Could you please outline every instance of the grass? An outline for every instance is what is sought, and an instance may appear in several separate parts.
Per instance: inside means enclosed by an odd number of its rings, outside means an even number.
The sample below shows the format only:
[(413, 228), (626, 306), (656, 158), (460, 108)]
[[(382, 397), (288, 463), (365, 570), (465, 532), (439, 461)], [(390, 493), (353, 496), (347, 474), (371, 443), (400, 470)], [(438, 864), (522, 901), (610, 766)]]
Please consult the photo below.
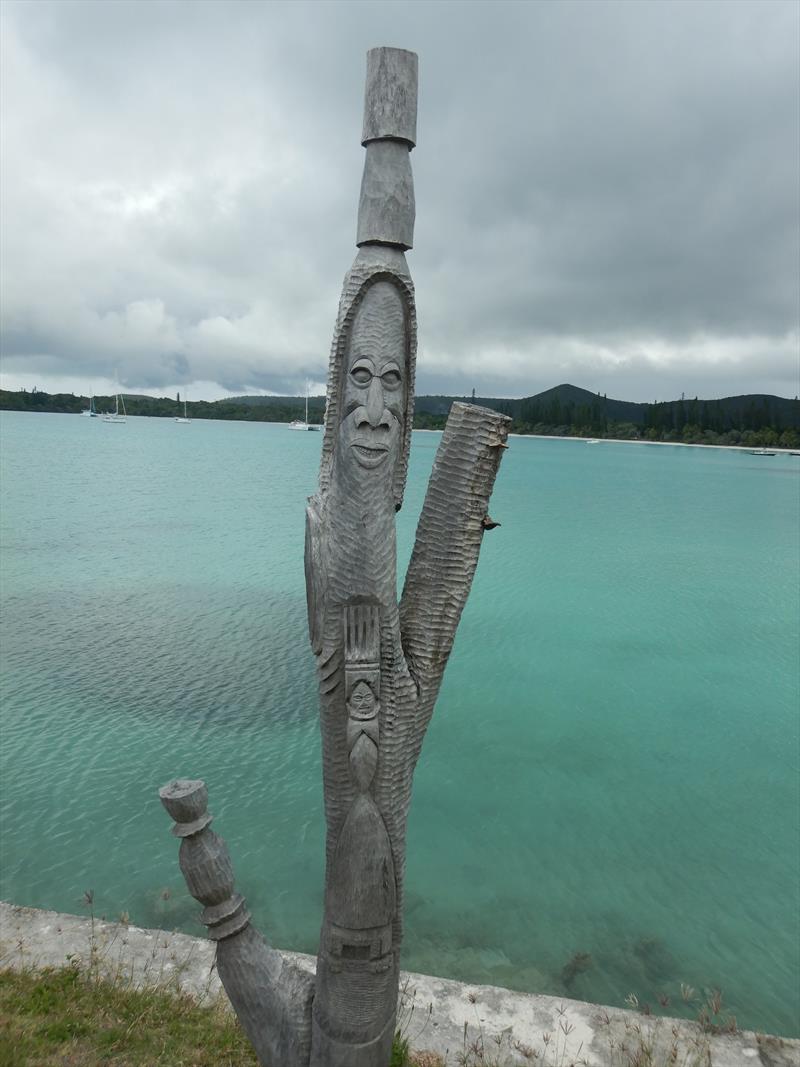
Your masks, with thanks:
[[(225, 1001), (206, 999), (201, 1003), (165, 980), (157, 986), (137, 990), (121, 973), (103, 978), (94, 962), (86, 970), (77, 959), (63, 968), (42, 970), (0, 970), (0, 1067), (257, 1067), (259, 1061)], [(608, 1067), (711, 1067), (711, 1036), (735, 1032), (735, 1021), (724, 1012), (721, 995), (715, 991), (696, 1001), (694, 990), (684, 986), (684, 1001), (695, 1002), (696, 1022), (679, 1024), (668, 1018), (649, 1018), (633, 995), (629, 1005), (641, 1014), (612, 1016), (603, 1009), (594, 1020), (597, 1034), (603, 1037)], [(520, 1062), (541, 1067), (589, 1067), (582, 1049), (570, 1048), (572, 1027), (562, 1004), (552, 1033), (543, 1033), (536, 1049), (516, 1041), (509, 1030), (495, 1036), (485, 1036), (476, 1014), (476, 1027), (464, 1026), (463, 1045), (445, 1059), (431, 1052), (412, 1052), (412, 1045), (424, 1045), (424, 1035), (430, 1021), (430, 1008), (421, 1019), (414, 1009), (413, 990), (403, 989), (400, 1027), (393, 1044), (390, 1067), (509, 1067)], [(782, 1041), (759, 1038), (759, 1044)]]
[[(245, 1067), (257, 1067), (257, 1058), (233, 1015), (222, 1001), (201, 1003), (168, 987), (135, 989), (122, 979), (108, 980), (73, 963), (59, 970), (0, 970), (0, 1067)], [(601, 1016), (595, 1020), (598, 1034), (604, 1032), (609, 1067), (710, 1067), (709, 1035), (731, 1031), (717, 994), (702, 1003), (697, 1022), (677, 1028), (672, 1020)], [(486, 1039), (480, 1027), (465, 1029), (462, 1047), (445, 1060), (430, 1052), (412, 1052), (408, 1013), (394, 1041), (390, 1067), (505, 1067), (521, 1061), (540, 1067), (584, 1067), (590, 1062), (578, 1053), (568, 1052), (569, 1024), (564, 1013), (554, 1033), (543, 1034), (539, 1048), (529, 1048), (513, 1040), (509, 1032)], [(763, 1038), (759, 1042), (782, 1044), (780, 1039)]]
[(77, 966), (39, 972), (0, 970), (0, 1067), (101, 1067), (108, 1064), (123, 1067), (257, 1067), (257, 1058), (235, 1019), (221, 1004), (200, 1005), (190, 997), (162, 989), (133, 989), (123, 983), (103, 980), (81, 971)]

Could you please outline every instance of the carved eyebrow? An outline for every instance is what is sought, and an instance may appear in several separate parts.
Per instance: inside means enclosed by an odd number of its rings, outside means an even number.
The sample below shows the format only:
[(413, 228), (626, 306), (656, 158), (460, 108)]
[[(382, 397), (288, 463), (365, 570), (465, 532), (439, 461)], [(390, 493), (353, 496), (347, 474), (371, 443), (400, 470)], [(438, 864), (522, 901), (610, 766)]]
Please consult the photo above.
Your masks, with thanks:
[(374, 373), (374, 363), (371, 357), (365, 355), (356, 357), (351, 366), (350, 371), (356, 370), (362, 366)]

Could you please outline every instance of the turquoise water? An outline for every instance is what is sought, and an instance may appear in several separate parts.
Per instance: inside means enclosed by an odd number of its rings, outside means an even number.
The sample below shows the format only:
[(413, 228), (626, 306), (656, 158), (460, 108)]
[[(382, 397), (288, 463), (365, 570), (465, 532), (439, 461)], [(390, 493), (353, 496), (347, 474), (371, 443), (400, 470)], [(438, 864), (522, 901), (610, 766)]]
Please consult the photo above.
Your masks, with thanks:
[[(679, 984), (720, 988), (741, 1026), (798, 1034), (798, 839), (798, 688), (800, 459), (711, 450), (513, 438), (500, 472), (490, 514), (503, 525), (488, 536), (416, 777), (408, 840), (406, 968), (622, 1005), (629, 991), (654, 1004), (661, 992), (680, 1002)], [(321, 436), (263, 424), (132, 419), (120, 427), (70, 416), (4, 413), (0, 421), (2, 472), (2, 897), (19, 903), (79, 913), (84, 889), (94, 888), (97, 913), (200, 933), (198, 907), (185, 891), (157, 787), (176, 775), (206, 778), (217, 828), (230, 844), (239, 883), (262, 929), (277, 945), (315, 952), (321, 913), (323, 826), (315, 679), (306, 633), (302, 561), (304, 501), (315, 485)], [(415, 433), (407, 501), (398, 519), (401, 565), (405, 566), (439, 434)], [(591, 954), (590, 966), (569, 981), (563, 968), (577, 951)]]

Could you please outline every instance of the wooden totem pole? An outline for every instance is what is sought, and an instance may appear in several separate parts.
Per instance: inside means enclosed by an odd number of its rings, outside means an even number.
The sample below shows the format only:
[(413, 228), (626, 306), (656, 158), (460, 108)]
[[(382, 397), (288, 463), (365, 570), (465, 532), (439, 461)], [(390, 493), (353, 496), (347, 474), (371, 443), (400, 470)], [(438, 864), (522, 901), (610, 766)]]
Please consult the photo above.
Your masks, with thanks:
[(324, 911), (315, 980), (286, 961), (253, 929), (243, 899), (234, 892), (232, 868), (225, 844), (210, 828), (203, 782), (176, 779), (160, 791), (162, 802), (177, 822), (172, 831), (182, 838), (179, 862), (192, 895), (206, 906), (201, 917), (218, 943), (217, 964), (221, 980), (262, 1064), (272, 1067), (388, 1067), (396, 1021), (407, 817), (413, 773), (472, 580), (485, 530), (494, 526), (486, 511), (507, 435), (507, 417), (473, 405), (454, 404), (434, 463), (402, 597), (397, 602), (395, 514), (402, 504), (412, 427), (416, 339), (415, 293), (404, 254), (413, 244), (414, 200), (410, 155), (416, 139), (417, 56), (401, 49), (375, 48), (368, 53), (363, 138), (366, 154), (358, 214), (357, 258), (345, 278), (331, 350), (319, 489), (307, 508), (305, 562), (310, 640), (318, 668), (327, 839)]

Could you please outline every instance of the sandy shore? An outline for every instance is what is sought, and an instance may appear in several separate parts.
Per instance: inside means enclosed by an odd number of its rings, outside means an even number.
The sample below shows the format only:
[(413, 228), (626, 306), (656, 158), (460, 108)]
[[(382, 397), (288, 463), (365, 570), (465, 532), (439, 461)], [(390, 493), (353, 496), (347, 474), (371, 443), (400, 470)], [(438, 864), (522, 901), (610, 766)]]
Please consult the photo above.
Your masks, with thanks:
[[(687, 448), (711, 449), (733, 451), (751, 454), (762, 446), (748, 446), (744, 445), (728, 446), (679, 442), (653, 441), (638, 439), (592, 438), (554, 435), (520, 434), (510, 433), (508, 437), (521, 438), (534, 438), (544, 440), (572, 441), (586, 443), (590, 441), (599, 444), (610, 443)], [(773, 446), (769, 446), (766, 451), (773, 452), (777, 455), (794, 456), (800, 456), (800, 452)]]

